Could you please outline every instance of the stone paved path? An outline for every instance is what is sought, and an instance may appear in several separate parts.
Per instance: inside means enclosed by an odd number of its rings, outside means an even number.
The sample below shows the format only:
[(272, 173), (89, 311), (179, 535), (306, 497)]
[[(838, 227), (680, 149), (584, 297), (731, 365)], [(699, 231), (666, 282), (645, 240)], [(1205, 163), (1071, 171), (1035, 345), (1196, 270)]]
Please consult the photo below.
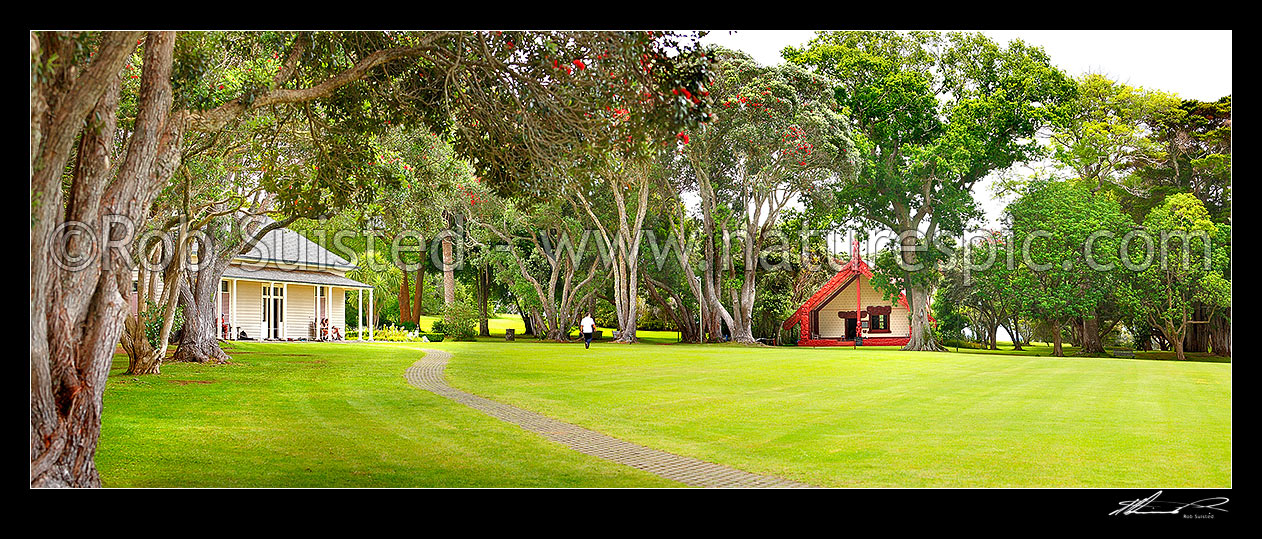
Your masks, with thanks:
[(577, 451), (653, 473), (664, 478), (699, 487), (810, 487), (805, 484), (771, 476), (759, 475), (725, 466), (648, 448), (542, 415), (452, 388), (445, 382), (444, 371), (451, 354), (442, 350), (425, 349), (426, 355), (406, 370), (406, 379), (414, 386), (448, 398), (502, 420), (539, 434), (552, 441), (563, 444)]

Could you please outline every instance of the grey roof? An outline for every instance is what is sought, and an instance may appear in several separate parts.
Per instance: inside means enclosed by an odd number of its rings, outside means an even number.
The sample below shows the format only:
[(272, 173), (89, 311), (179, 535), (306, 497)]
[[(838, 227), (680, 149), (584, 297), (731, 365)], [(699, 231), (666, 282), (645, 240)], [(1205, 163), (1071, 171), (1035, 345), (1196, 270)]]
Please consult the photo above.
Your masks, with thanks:
[[(240, 259), (264, 262), (274, 262), (280, 265), (303, 265), (345, 269), (353, 269), (357, 268), (351, 262), (311, 241), (300, 234), (286, 228), (279, 228), (269, 232), (249, 251), (236, 257)], [(263, 225), (271, 224), (274, 220), (265, 216)]]
[(324, 272), (314, 271), (288, 270), (272, 268), (263, 268), (235, 265), (230, 265), (224, 274), (224, 278), (244, 279), (268, 282), (275, 282), (335, 286), (347, 288), (372, 288), (372, 286), (346, 277)]

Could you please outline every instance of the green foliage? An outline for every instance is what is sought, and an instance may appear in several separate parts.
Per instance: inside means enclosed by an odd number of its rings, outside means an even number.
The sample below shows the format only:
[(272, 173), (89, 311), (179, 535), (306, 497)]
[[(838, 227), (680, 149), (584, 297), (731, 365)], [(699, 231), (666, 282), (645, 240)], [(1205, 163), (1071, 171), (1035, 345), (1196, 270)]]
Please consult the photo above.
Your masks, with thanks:
[(1021, 265), (1013, 283), (1023, 292), (1023, 305), (1031, 315), (1044, 320), (1063, 322), (1069, 318), (1087, 316), (1118, 288), (1121, 278), (1120, 243), (1133, 224), (1112, 196), (1092, 193), (1089, 184), (1082, 182), (1054, 182), (1033, 182), (1023, 196), (1005, 208), (1005, 219), (1012, 234), (1014, 257)]
[[(1043, 50), (1015, 39), (1004, 48), (978, 33), (892, 32), (847, 31), (821, 33), (804, 48), (786, 48), (782, 53), (787, 60), (832, 78), (840, 112), (850, 117), (857, 130), (854, 136), (859, 164), (858, 182), (834, 192), (837, 224), (882, 226), (898, 234), (922, 234), (921, 247), (936, 246), (937, 234), (962, 235), (969, 221), (982, 216), (970, 189), (987, 174), (1042, 155), (1040, 146), (1031, 142), (1040, 128), (1060, 122), (1061, 108), (1075, 96), (1074, 82), (1053, 65)], [(930, 290), (937, 279), (939, 249), (899, 252), (905, 267), (897, 267), (891, 255), (877, 260), (884, 285), (877, 285), (888, 296), (905, 287), (911, 295)]]
[(469, 302), (459, 300), (442, 308), (441, 319), (434, 321), (431, 330), (436, 333), (442, 333), (458, 341), (470, 341), (475, 340), (477, 333), (477, 325), (480, 319), (476, 307)]
[(1183, 100), (1176, 111), (1168, 115), (1154, 127), (1150, 136), (1162, 149), (1159, 159), (1144, 163), (1136, 172), (1135, 193), (1126, 192), (1124, 198), (1136, 219), (1141, 219), (1153, 208), (1162, 204), (1169, 195), (1180, 193), (1193, 193), (1204, 204), (1211, 219), (1217, 223), (1229, 222), (1231, 215), (1232, 160), (1231, 113), (1231, 95), (1213, 101)]
[(1086, 74), (1078, 82), (1078, 96), (1066, 108), (1064, 117), (1066, 121), (1051, 134), (1050, 141), (1054, 160), (1074, 170), (1078, 178), (1095, 182), (1101, 186), (1108, 184), (1131, 186), (1136, 182), (1131, 176), (1137, 168), (1161, 159), (1162, 145), (1151, 135), (1154, 128), (1178, 115), (1181, 102), (1174, 94), (1157, 91), (1149, 91), (1113, 81), (1099, 74)]
[[(406, 328), (392, 324), (390, 324), (374, 330), (373, 335), (373, 339), (377, 341), (394, 342), (420, 342), (422, 334), (417, 333), (414, 328), (410, 330)], [(366, 332), (364, 337), (367, 338)]]
[[(146, 306), (143, 313), (144, 317), (145, 335), (151, 349), (157, 349), (160, 344), (161, 333), (164, 322), (164, 309), (155, 302), (150, 300), (146, 302)], [(185, 321), (184, 312), (184, 308), (176, 307), (174, 313), (171, 329), (171, 334), (174, 335), (182, 329)]]
[(1230, 282), (1225, 275), (1225, 261), (1230, 258), (1229, 230), (1214, 224), (1203, 203), (1189, 192), (1168, 197), (1164, 204), (1152, 210), (1144, 220), (1144, 229), (1154, 241), (1155, 251), (1150, 264), (1143, 266), (1146, 253), (1140, 247), (1132, 250), (1129, 261), (1140, 269), (1127, 272), (1126, 286), (1119, 290), (1119, 302), (1135, 316), (1162, 330), (1170, 340), (1182, 339), (1189, 323), (1193, 321), (1194, 301), (1216, 308), (1229, 307), (1231, 302)]
[(936, 335), (941, 342), (948, 346), (955, 346), (955, 344), (946, 344), (964, 340), (964, 330), (969, 324), (967, 319), (961, 311), (961, 307), (957, 303), (947, 287), (943, 287), (936, 292), (932, 306), (934, 318), (937, 320)]

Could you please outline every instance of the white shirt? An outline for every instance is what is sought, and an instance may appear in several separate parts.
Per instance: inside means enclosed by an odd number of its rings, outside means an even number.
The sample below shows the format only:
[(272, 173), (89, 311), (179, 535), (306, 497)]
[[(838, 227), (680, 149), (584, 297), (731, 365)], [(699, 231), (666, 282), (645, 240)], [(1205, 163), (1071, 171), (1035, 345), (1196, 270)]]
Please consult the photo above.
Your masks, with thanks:
[(594, 331), (594, 320), (590, 316), (585, 316), (580, 323), (583, 333), (589, 333)]

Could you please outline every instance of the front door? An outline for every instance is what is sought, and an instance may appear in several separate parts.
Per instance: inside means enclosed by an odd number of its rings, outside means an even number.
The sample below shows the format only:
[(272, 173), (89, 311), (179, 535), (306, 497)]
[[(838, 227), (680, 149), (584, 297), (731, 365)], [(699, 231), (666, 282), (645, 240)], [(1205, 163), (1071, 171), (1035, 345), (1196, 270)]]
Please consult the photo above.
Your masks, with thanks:
[(854, 340), (856, 333), (856, 318), (845, 318), (845, 340)]
[(263, 339), (279, 339), (283, 336), (282, 328), (284, 321), (284, 288), (280, 286), (263, 285), (263, 312), (264, 334)]

